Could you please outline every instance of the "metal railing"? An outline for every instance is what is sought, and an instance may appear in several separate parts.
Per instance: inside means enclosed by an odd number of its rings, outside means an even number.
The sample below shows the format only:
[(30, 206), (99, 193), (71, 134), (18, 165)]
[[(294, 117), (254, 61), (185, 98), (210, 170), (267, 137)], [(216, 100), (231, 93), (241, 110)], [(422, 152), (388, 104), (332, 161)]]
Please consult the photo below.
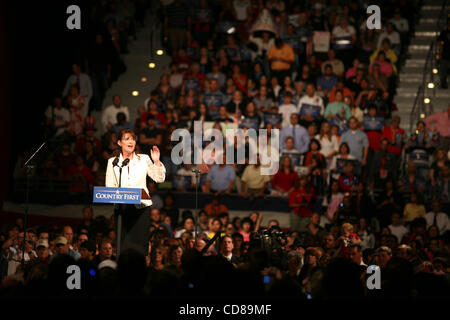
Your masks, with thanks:
[(442, 29), (448, 0), (444, 0), (441, 9), (436, 25), (436, 34), (431, 43), (427, 54), (423, 71), (422, 83), (419, 85), (417, 93), (410, 116), (410, 131), (414, 130), (416, 122), (426, 117), (434, 112), (433, 103), (433, 99), (436, 93), (436, 86), (435, 79), (438, 75), (438, 38), (439, 34)]

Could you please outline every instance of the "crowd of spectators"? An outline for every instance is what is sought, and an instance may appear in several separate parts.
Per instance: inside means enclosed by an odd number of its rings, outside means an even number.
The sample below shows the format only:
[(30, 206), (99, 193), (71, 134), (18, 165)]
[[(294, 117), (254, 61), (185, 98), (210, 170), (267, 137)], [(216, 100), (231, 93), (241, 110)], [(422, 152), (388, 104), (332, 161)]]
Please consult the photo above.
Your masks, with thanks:
[[(83, 224), (73, 232), (70, 226), (50, 231), (43, 228), (23, 230), (18, 223), (4, 230), (2, 241), (2, 276), (20, 275), (3, 285), (5, 292), (37, 290), (35, 285), (46, 281), (64, 291), (57, 281), (63, 267), (76, 261), (84, 268), (95, 270), (95, 276), (85, 278), (93, 295), (126, 294), (144, 295), (205, 294), (211, 284), (223, 285), (223, 293), (246, 287), (245, 294), (264, 295), (291, 294), (303, 297), (323, 298), (341, 296), (381, 298), (391, 296), (414, 297), (441, 296), (448, 294), (449, 283), (450, 187), (449, 135), (450, 109), (420, 121), (412, 132), (404, 130), (392, 102), (399, 73), (420, 3), (407, 1), (381, 1), (383, 29), (367, 29), (365, 8), (358, 1), (313, 1), (265, 0), (185, 1), (175, 0), (161, 9), (162, 39), (172, 59), (168, 72), (163, 74), (157, 87), (137, 109), (139, 118), (132, 122), (129, 108), (122, 105), (120, 95), (113, 96), (112, 105), (103, 110), (101, 124), (106, 132), (102, 139), (95, 138), (95, 120), (86, 116), (86, 103), (91, 97), (78, 64), (74, 66), (74, 76), (68, 79), (65, 91), (72, 111), (65, 109), (63, 100), (55, 99), (54, 112), (60, 115), (57, 135), (65, 135), (61, 151), (45, 163), (40, 173), (47, 178), (70, 177), (70, 193), (88, 195), (92, 185), (103, 185), (106, 160), (118, 153), (117, 133), (126, 127), (138, 133), (137, 152), (148, 153), (152, 146), (157, 145), (173, 192), (195, 191), (195, 177), (190, 164), (175, 165), (170, 157), (174, 143), (170, 138), (174, 129), (185, 128), (193, 132), (195, 120), (202, 121), (204, 126), (221, 130), (228, 128), (255, 129), (280, 130), (280, 167), (274, 176), (261, 175), (261, 162), (237, 164), (212, 164), (200, 180), (200, 192), (214, 195), (213, 199), (196, 218), (189, 210), (180, 213), (183, 203), (175, 203), (172, 194), (159, 195), (155, 183), (148, 182), (153, 202), (150, 215), (152, 225), (147, 258), (128, 250), (115, 262), (115, 235), (113, 223), (100, 216), (94, 222), (91, 208), (84, 208)], [(227, 206), (220, 201), (220, 195), (235, 193), (246, 199), (278, 197), (288, 199), (290, 210), (290, 231), (284, 236), (280, 234), (277, 248), (261, 246), (261, 234), (280, 229), (277, 219), (261, 225), (263, 213), (254, 212), (247, 218), (230, 220)], [(382, 269), (382, 290), (376, 293), (365, 286), (366, 268), (374, 263)], [(25, 259), (30, 267), (20, 270), (21, 242), (26, 233)], [(249, 150), (249, 139), (235, 142), (235, 149)], [(219, 238), (211, 246), (206, 244), (218, 234)], [(219, 153), (215, 159), (225, 159), (225, 154)]]

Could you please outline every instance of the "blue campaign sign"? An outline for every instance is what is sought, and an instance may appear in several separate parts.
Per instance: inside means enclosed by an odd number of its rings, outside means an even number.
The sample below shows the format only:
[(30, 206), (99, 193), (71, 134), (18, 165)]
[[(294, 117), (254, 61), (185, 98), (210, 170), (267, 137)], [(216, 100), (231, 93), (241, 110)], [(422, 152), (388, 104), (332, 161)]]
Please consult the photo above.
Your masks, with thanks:
[(276, 113), (264, 113), (264, 120), (266, 124), (270, 123), (273, 125), (279, 125), (282, 121), (282, 114)]
[(141, 204), (141, 194), (142, 190), (138, 188), (126, 188), (104, 187), (94, 187), (93, 196), (93, 203), (111, 203), (134, 204)]
[(297, 152), (284, 152), (281, 154), (280, 161), (285, 156), (287, 156), (291, 158), (292, 164), (294, 166), (301, 166), (303, 163), (303, 156), (301, 153)]
[(363, 126), (366, 131), (381, 131), (384, 125), (384, 117), (376, 116), (373, 117), (369, 116), (365, 116), (363, 120)]
[(308, 115), (314, 118), (318, 118), (320, 116), (321, 108), (320, 106), (303, 103), (302, 103), (300, 111), (300, 115)]
[(360, 166), (358, 160), (354, 159), (351, 159), (340, 158), (336, 159), (336, 166), (337, 172), (341, 174), (345, 173), (345, 167), (348, 162), (352, 162), (354, 165), (354, 174), (359, 174)]

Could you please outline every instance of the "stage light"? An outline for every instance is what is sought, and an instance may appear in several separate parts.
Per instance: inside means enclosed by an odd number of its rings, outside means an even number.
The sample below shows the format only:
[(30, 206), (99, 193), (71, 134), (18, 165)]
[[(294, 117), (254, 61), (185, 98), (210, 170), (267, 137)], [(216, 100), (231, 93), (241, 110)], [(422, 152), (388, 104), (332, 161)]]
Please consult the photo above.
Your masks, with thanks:
[(432, 70), (433, 74), (437, 74), (438, 73), (438, 69), (437, 68), (433, 68)]
[(236, 31), (235, 27), (231, 27), (231, 28), (227, 30), (227, 34), (232, 34)]
[(148, 81), (147, 77), (141, 77), (141, 82), (144, 83)]
[(423, 112), (421, 115), (420, 113), (420, 118), (423, 119), (425, 118), (425, 114)]
[(152, 62), (151, 61), (148, 65), (149, 68), (152, 69), (156, 67), (156, 64)]
[(138, 96), (139, 95), (139, 91), (135, 90), (134, 92), (133, 90), (131, 94), (134, 96)]
[(430, 82), (431, 83), (428, 83), (427, 87), (431, 89), (435, 88), (434, 87), (434, 83)]
[(424, 103), (429, 104), (431, 100), (429, 99), (431, 98), (425, 98), (424, 101)]
[(160, 56), (164, 54), (164, 51), (160, 49), (156, 51), (156, 54)]

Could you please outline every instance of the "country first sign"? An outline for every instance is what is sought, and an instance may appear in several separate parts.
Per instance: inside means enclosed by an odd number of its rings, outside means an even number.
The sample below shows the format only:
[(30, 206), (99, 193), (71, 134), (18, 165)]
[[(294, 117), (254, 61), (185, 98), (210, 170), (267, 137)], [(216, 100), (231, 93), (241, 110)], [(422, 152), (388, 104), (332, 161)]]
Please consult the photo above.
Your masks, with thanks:
[(124, 188), (102, 187), (94, 187), (93, 196), (93, 203), (112, 203), (135, 204), (141, 204), (141, 189), (137, 188)]

